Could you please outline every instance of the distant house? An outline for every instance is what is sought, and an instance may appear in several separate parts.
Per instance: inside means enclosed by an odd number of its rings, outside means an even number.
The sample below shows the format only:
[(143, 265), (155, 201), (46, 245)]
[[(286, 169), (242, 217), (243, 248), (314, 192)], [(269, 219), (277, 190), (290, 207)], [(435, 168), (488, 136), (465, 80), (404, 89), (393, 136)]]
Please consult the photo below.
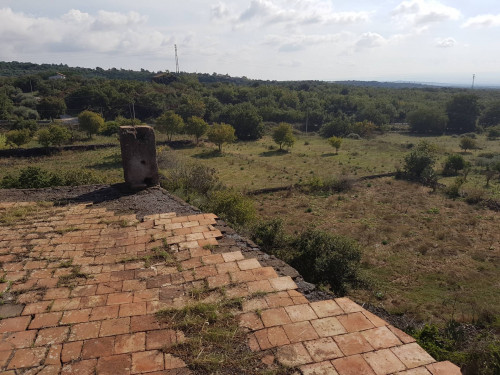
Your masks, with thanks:
[(66, 76), (64, 74), (60, 73), (56, 73), (56, 75), (50, 76), (47, 78), (51, 80), (66, 79)]

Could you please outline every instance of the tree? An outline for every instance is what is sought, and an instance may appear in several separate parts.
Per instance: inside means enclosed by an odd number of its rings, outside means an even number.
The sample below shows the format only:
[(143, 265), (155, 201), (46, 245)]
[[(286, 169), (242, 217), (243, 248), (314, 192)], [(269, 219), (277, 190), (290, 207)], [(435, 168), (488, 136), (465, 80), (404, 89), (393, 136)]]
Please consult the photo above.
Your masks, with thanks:
[(343, 136), (347, 135), (350, 131), (350, 122), (346, 119), (342, 117), (337, 117), (330, 122), (323, 124), (320, 130), (320, 134), (322, 137), (329, 138), (333, 136)]
[(464, 152), (467, 152), (468, 149), (473, 149), (477, 148), (477, 144), (475, 140), (473, 138), (469, 137), (462, 137), (460, 141), (460, 148), (464, 150)]
[(207, 133), (209, 140), (217, 145), (219, 149), (219, 152), (222, 152), (222, 144), (232, 142), (236, 139), (235, 134), (235, 129), (230, 125), (221, 123), (219, 124), (215, 124), (210, 127)]
[(447, 120), (446, 114), (440, 110), (436, 108), (420, 108), (411, 112), (407, 116), (407, 121), (410, 125), (411, 132), (420, 133), (442, 134), (446, 128)]
[(227, 106), (226, 108), (220, 116), (220, 120), (230, 124), (235, 128), (235, 133), (238, 139), (243, 140), (255, 140), (261, 138), (263, 134), (263, 121), (256, 108), (251, 103), (245, 102), (247, 103), (242, 103), (232, 106)]
[(446, 110), (449, 120), (447, 129), (457, 133), (461, 133), (474, 132), (476, 129), (476, 121), (480, 112), (480, 108), (478, 102), (478, 96), (471, 94), (457, 94), (447, 104)]
[(410, 180), (415, 180), (423, 182), (425, 184), (433, 185), (436, 181), (436, 176), (433, 167), (435, 163), (435, 147), (428, 142), (422, 141), (417, 146), (411, 153), (405, 156), (404, 176)]
[(196, 144), (198, 144), (199, 140), (199, 138), (205, 134), (208, 128), (208, 125), (202, 118), (194, 116), (189, 118), (186, 124), (186, 132), (187, 134), (195, 136)]
[(458, 171), (464, 169), (466, 165), (466, 164), (465, 160), (462, 155), (456, 154), (451, 154), (453, 155), (449, 155), (445, 163), (443, 170), (443, 175), (454, 175), (458, 174)]
[(281, 122), (274, 130), (272, 136), (274, 142), (278, 144), (281, 151), (283, 146), (292, 147), (295, 141), (295, 137), (293, 135), (292, 126), (287, 123)]
[(55, 97), (46, 97), (41, 99), (40, 103), (37, 106), (37, 110), (40, 114), (41, 118), (47, 119), (54, 118), (58, 118), (66, 112), (66, 105), (63, 99)]
[(482, 114), (479, 119), (479, 125), (486, 127), (495, 126), (500, 124), (500, 101), (496, 101), (494, 102), (489, 104)]
[(185, 122), (189, 118), (194, 116), (199, 117), (203, 117), (205, 113), (205, 103), (201, 100), (193, 96), (187, 95), (183, 95), (179, 106), (177, 112), (183, 119)]
[(30, 131), (26, 128), (27, 129), (13, 130), (10, 131), (5, 134), (6, 139), (6, 143), (11, 146), (15, 146), (19, 147), (24, 144), (28, 143), (31, 139)]
[(183, 131), (185, 125), (183, 120), (181, 116), (177, 115), (174, 111), (167, 111), (157, 118), (155, 122), (156, 123), (156, 127), (159, 131), (168, 135), (169, 142), (172, 138), (172, 135), (180, 133)]
[(0, 92), (0, 120), (5, 120), (9, 118), (11, 114), (13, 108), (13, 104), (12, 102), (5, 92)]
[(93, 134), (97, 134), (99, 130), (104, 124), (104, 119), (97, 113), (90, 111), (83, 111), (78, 115), (79, 125), (80, 129), (86, 132), (90, 139)]
[(336, 149), (336, 154), (338, 154), (338, 150), (341, 146), (343, 140), (342, 138), (333, 136), (333, 137), (328, 138), (328, 143), (333, 147)]

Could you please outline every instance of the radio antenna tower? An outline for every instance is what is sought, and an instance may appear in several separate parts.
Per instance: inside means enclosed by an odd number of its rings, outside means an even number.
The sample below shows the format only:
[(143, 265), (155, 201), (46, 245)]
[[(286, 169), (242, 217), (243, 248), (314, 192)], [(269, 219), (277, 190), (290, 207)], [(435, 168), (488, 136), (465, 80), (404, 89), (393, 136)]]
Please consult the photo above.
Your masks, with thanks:
[(474, 89), (475, 79), (475, 74), (473, 74), (472, 85), (472, 89)]
[(175, 51), (175, 55), (176, 71), (177, 75), (180, 71), (179, 68), (179, 64), (177, 50), (177, 46), (178, 45), (174, 44)]

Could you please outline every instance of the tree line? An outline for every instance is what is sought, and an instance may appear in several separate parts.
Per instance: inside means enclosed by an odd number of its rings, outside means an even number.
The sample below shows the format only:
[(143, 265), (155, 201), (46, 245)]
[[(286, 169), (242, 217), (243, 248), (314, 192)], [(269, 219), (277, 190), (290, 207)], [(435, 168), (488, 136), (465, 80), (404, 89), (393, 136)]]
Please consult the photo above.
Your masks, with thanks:
[[(120, 116), (139, 120), (143, 122), (153, 122), (170, 111), (181, 117), (185, 123), (192, 117), (202, 118), (206, 123), (225, 123), (234, 127), (236, 138), (243, 140), (257, 139), (262, 136), (265, 122), (287, 122), (304, 131), (319, 132), (326, 137), (343, 136), (354, 133), (362, 136), (393, 123), (409, 123), (412, 132), (438, 134), (445, 132), (464, 133), (495, 126), (500, 123), (500, 90), (472, 90), (428, 87), (401, 88), (352, 86), (318, 81), (283, 82), (250, 80), (245, 78), (233, 78), (226, 75), (212, 74), (165, 73), (159, 74), (142, 70), (114, 78), (112, 70), (77, 68), (46, 64), (46, 66), (26, 63), (22, 70), (18, 63), (0, 63), (0, 120), (9, 120), (19, 128), (25, 120), (55, 119), (64, 114), (77, 115), (86, 110), (98, 113), (108, 122)], [(50, 80), (49, 76), (55, 72), (55, 68), (68, 74), (66, 79)], [(9, 74), (17, 70), (18, 76)]]

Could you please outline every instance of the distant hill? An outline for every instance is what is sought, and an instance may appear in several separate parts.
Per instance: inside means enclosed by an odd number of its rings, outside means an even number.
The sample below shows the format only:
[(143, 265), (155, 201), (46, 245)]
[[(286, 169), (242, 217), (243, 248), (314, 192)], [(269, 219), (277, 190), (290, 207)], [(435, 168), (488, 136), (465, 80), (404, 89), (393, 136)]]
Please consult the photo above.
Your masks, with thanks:
[(439, 87), (436, 85), (432, 84), (409, 82), (401, 82), (403, 81), (392, 82), (366, 81), (348, 80), (346, 81), (333, 81), (333, 83), (350, 86), (367, 87), (393, 88), (422, 88)]

